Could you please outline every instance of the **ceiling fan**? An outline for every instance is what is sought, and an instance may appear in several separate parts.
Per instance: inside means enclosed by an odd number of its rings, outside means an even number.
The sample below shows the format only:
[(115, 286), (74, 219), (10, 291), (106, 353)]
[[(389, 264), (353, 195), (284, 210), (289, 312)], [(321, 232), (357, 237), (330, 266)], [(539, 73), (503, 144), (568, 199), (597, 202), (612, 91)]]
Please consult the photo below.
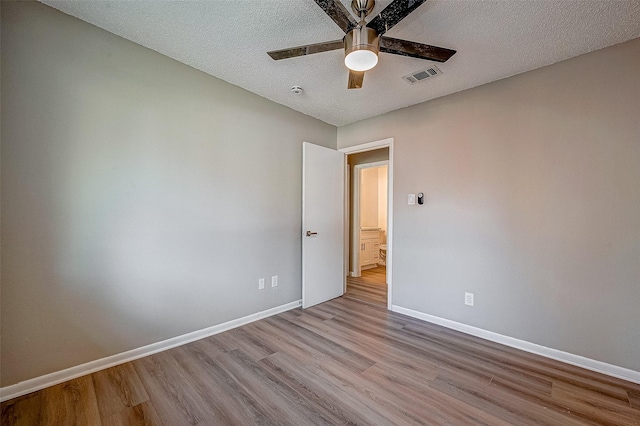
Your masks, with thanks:
[(449, 49), (383, 36), (383, 35), (427, 0), (395, 0), (367, 24), (365, 19), (375, 7), (375, 0), (351, 0), (351, 8), (360, 20), (356, 22), (339, 0), (314, 0), (319, 7), (345, 32), (345, 36), (342, 40), (338, 40), (267, 52), (274, 60), (278, 60), (345, 48), (345, 64), (349, 70), (348, 89), (362, 88), (365, 71), (372, 69), (378, 63), (378, 53), (382, 52), (441, 62), (445, 62), (457, 51)]

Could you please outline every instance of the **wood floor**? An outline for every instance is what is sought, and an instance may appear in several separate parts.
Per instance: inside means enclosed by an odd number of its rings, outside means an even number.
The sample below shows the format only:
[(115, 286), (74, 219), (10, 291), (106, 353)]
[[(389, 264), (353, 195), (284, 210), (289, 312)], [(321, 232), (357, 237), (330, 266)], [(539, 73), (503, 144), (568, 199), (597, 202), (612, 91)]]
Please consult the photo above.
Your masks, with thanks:
[(640, 386), (540, 357), (387, 311), (383, 308), (342, 297), (306, 310), (297, 309), (183, 346), (55, 386), (2, 404), (2, 425), (229, 425), (275, 424), (294, 425), (327, 424), (400, 425), (409, 424), (449, 425), (640, 425)]
[(347, 276), (347, 289), (344, 297), (356, 299), (380, 306), (387, 307), (387, 301), (386, 266), (377, 266), (377, 267), (361, 271), (361, 277), (356, 278)]

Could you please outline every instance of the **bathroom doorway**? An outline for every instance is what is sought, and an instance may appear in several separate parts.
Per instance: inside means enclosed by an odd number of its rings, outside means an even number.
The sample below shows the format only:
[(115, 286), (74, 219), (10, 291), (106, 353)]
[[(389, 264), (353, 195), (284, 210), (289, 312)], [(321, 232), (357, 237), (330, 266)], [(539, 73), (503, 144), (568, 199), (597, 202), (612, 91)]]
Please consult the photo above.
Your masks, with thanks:
[(345, 296), (381, 306), (387, 307), (388, 295), (387, 272), (388, 202), (389, 163), (389, 147), (348, 155), (347, 159), (349, 174), (349, 273), (347, 279)]

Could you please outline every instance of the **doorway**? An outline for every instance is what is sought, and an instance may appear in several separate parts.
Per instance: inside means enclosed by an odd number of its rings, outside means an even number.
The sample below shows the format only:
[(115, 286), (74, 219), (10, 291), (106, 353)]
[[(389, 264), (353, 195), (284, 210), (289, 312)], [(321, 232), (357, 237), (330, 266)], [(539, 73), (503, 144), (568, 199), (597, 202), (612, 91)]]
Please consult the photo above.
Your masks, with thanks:
[[(387, 231), (387, 199), (388, 177), (388, 160), (359, 164), (363, 160), (361, 154), (355, 154), (348, 157), (348, 164), (353, 164), (351, 176), (351, 197), (349, 206), (350, 214), (350, 234), (351, 238), (350, 251), (350, 277), (360, 277), (363, 270), (367, 270), (379, 266), (385, 267)], [(381, 158), (388, 158), (388, 150), (382, 149), (365, 153), (369, 155), (374, 154)]]
[(391, 290), (392, 236), (393, 164), (392, 159), (393, 139), (379, 141), (339, 150), (346, 154), (347, 176), (345, 217), (349, 217), (345, 241), (345, 259), (346, 271), (345, 296), (390, 309), (392, 296)]

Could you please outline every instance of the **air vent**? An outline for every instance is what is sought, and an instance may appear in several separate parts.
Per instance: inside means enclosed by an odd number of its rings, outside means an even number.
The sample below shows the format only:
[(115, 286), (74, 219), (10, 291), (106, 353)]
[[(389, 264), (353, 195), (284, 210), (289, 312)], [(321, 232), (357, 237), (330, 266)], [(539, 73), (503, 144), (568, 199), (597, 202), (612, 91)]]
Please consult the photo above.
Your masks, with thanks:
[(443, 73), (435, 66), (431, 66), (431, 67), (418, 71), (402, 77), (406, 81), (410, 84), (414, 84), (430, 79)]

